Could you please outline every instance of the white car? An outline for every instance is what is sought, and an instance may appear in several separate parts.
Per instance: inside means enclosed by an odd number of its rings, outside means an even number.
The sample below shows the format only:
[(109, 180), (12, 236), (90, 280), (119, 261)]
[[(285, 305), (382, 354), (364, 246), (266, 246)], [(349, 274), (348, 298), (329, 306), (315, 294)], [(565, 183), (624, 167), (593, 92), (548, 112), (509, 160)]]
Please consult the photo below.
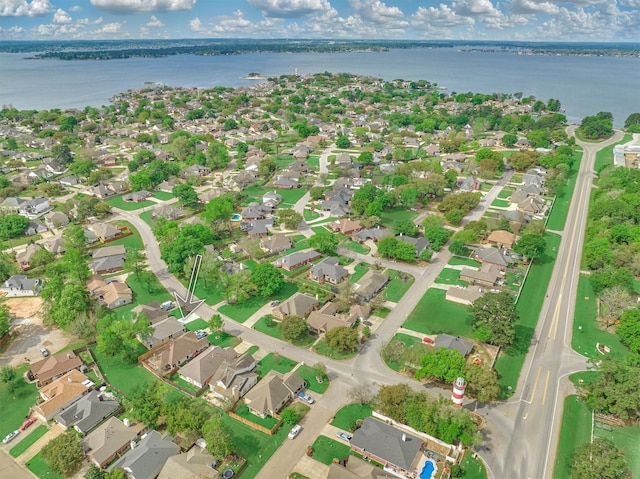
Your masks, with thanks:
[(289, 433), (288, 436), (289, 439), (295, 439), (302, 429), (300, 425), (298, 425), (298, 424), (294, 426)]
[(13, 440), (20, 432), (20, 430), (15, 430), (7, 435), (3, 440), (3, 444), (6, 444)]

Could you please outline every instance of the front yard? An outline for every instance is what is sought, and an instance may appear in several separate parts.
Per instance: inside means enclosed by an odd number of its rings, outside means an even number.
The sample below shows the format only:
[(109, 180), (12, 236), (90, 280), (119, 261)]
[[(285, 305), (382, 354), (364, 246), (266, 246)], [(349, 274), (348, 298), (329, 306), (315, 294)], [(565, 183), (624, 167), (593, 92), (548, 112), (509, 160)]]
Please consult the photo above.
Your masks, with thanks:
[(141, 201), (143, 202), (124, 201), (121, 196), (120, 196), (106, 200), (106, 203), (112, 207), (127, 211), (133, 211), (156, 205), (157, 203), (153, 201), (149, 200)]
[[(19, 381), (18, 385), (12, 392), (10, 387), (5, 383), (0, 383), (0, 403), (3, 407), (0, 407), (0, 436), (4, 437), (10, 432), (19, 428), (35, 402), (38, 395), (37, 389), (35, 383), (29, 384), (24, 381)], [(28, 365), (18, 367), (16, 371), (18, 377), (22, 377), (28, 369)]]
[(241, 303), (227, 304), (218, 308), (219, 312), (241, 323), (245, 322), (250, 317), (268, 302), (269, 302), (273, 299), (283, 301), (293, 295), (297, 290), (297, 286), (293, 283), (287, 282), (281, 291), (276, 294), (271, 298), (265, 298), (261, 296), (257, 296), (253, 297), (248, 300)]
[(441, 272), (437, 278), (435, 279), (435, 283), (441, 284), (452, 285), (466, 286), (470, 283), (460, 280), (459, 278), (461, 271), (457, 269), (447, 268), (445, 267)]
[(311, 391), (316, 393), (323, 394), (328, 388), (330, 384), (329, 380), (326, 376), (322, 378), (322, 382), (318, 382), (317, 377), (316, 371), (311, 367), (306, 365), (302, 365), (295, 371), (305, 380), (307, 389)]
[(357, 420), (361, 420), (371, 416), (373, 410), (371, 406), (367, 404), (351, 404), (346, 406), (345, 406), (338, 410), (330, 424), (345, 431), (351, 431), (353, 426)]
[(384, 297), (386, 300), (398, 303), (410, 287), (414, 283), (415, 279), (412, 275), (389, 269), (385, 271), (389, 275), (390, 280), (384, 290)]
[[(471, 320), (468, 307), (445, 300), (446, 291), (440, 289), (432, 288), (428, 289), (408, 318), (403, 325), (405, 328), (425, 334), (438, 334), (445, 333), (455, 336), (459, 336), (471, 338), (473, 336), (471, 324)], [(442, 319), (446, 317), (446, 321)]]
[(335, 459), (339, 460), (344, 458), (349, 457), (351, 451), (350, 446), (344, 442), (340, 442), (322, 435), (317, 437), (312, 446), (313, 450), (313, 458), (318, 461), (324, 464), (329, 465), (333, 463)]
[(298, 364), (294, 361), (277, 353), (270, 353), (258, 362), (256, 371), (260, 378), (263, 378), (269, 371), (274, 370), (283, 374), (289, 372)]

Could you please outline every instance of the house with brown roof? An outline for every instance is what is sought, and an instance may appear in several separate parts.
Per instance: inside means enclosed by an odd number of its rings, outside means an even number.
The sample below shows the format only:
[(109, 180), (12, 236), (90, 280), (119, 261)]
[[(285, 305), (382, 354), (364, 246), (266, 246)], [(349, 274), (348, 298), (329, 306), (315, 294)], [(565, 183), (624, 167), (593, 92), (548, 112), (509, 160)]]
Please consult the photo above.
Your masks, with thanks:
[(35, 253), (42, 249), (40, 245), (36, 243), (28, 244), (23, 252), (16, 254), (16, 260), (18, 264), (22, 270), (27, 270), (31, 268), (31, 264), (30, 263), (31, 259)]
[(314, 250), (306, 250), (302, 251), (297, 251), (277, 259), (272, 264), (277, 268), (282, 268), (291, 271), (321, 258), (321, 254)]
[(490, 233), (487, 238), (487, 242), (499, 246), (503, 246), (510, 249), (516, 240), (516, 235), (508, 231), (504, 230), (497, 230)]
[(78, 399), (88, 393), (94, 385), (87, 376), (74, 369), (63, 375), (54, 381), (41, 388), (39, 392), (40, 398), (33, 409), (35, 415), (47, 422)]
[(328, 474), (326, 479), (398, 479), (398, 476), (390, 473), (354, 455), (349, 455), (348, 457), (336, 463), (330, 464)]
[(344, 218), (329, 225), (334, 232), (340, 232), (346, 235), (349, 235), (357, 232), (361, 230), (362, 228), (360, 221), (356, 220), (354, 221), (347, 218)]
[(230, 361), (237, 357), (237, 353), (231, 348), (221, 348), (216, 346), (213, 346), (198, 355), (185, 365), (181, 367), (178, 371), (179, 376), (184, 380), (200, 388), (204, 387), (211, 379), (225, 361)]
[(213, 468), (213, 464), (217, 464), (217, 459), (213, 456), (205, 452), (195, 444), (189, 451), (169, 457), (160, 472), (157, 479), (217, 479), (220, 475), (219, 471)]
[(70, 371), (76, 369), (80, 369), (83, 364), (81, 359), (72, 351), (69, 351), (51, 355), (37, 362), (31, 363), (28, 375), (34, 378), (37, 382), (38, 387), (42, 387), (50, 383)]
[(245, 396), (248, 391), (258, 382), (258, 376), (254, 371), (257, 364), (255, 359), (249, 354), (245, 353), (239, 357), (225, 360), (223, 362), (209, 381), (210, 388), (214, 396), (222, 400), (233, 403)]
[(143, 338), (138, 335), (138, 340), (149, 349), (152, 349), (161, 344), (172, 339), (176, 338), (185, 332), (186, 330), (185, 326), (173, 317), (168, 317), (168, 318), (151, 325), (152, 333), (148, 336)]
[(354, 296), (361, 301), (369, 301), (386, 285), (389, 280), (389, 277), (382, 273), (376, 271), (370, 270), (354, 284)]
[(335, 314), (335, 305), (329, 301), (324, 307), (317, 311), (312, 311), (307, 318), (307, 324), (310, 330), (319, 335), (324, 334), (333, 329), (344, 326), (349, 327), (353, 327), (357, 318), (348, 314)]
[(146, 426), (140, 423), (125, 425), (121, 420), (116, 417), (111, 417), (83, 438), (82, 442), (87, 458), (99, 467), (104, 468), (117, 457), (130, 449), (131, 442), (137, 439), (147, 430)]
[(489, 263), (483, 263), (479, 269), (467, 268), (462, 269), (459, 276), (459, 280), (470, 282), (468, 283), (488, 287), (493, 287), (502, 277), (501, 270), (496, 265)]
[(105, 242), (116, 238), (122, 234), (119, 228), (109, 223), (97, 223), (90, 226), (89, 225), (89, 229), (98, 237), (101, 242)]
[(300, 188), (300, 184), (297, 180), (290, 178), (285, 177), (287, 176), (280, 176), (273, 184), (275, 188), (280, 189), (293, 189)]
[(544, 211), (545, 205), (544, 200), (536, 196), (529, 196), (523, 200), (518, 203), (518, 210), (524, 214), (532, 216), (538, 215)]
[(132, 313), (137, 314), (142, 314), (147, 318), (152, 325), (161, 321), (168, 318), (168, 312), (160, 307), (160, 303), (157, 301), (153, 301), (146, 304), (140, 304), (132, 309)]
[(308, 294), (302, 293), (297, 293), (279, 305), (273, 308), (272, 313), (273, 316), (279, 319), (284, 319), (285, 317), (292, 316), (305, 317), (318, 306), (318, 300), (314, 297)]
[(86, 283), (87, 288), (90, 294), (97, 299), (99, 303), (109, 309), (113, 309), (131, 303), (133, 299), (133, 293), (126, 283), (115, 281), (106, 282), (100, 275), (92, 275)]
[(48, 213), (44, 216), (47, 227), (51, 229), (56, 229), (60, 228), (69, 224), (69, 217), (64, 213), (60, 211), (53, 211)]
[(449, 301), (468, 306), (472, 305), (476, 300), (482, 296), (485, 290), (479, 286), (475, 285), (470, 285), (464, 288), (452, 287), (454, 286), (449, 287), (444, 298)]
[(260, 246), (263, 251), (273, 254), (288, 250), (293, 247), (293, 242), (291, 238), (283, 234), (276, 234), (269, 237), (265, 237), (261, 238), (260, 242)]
[(182, 335), (175, 339), (172, 339), (158, 349), (149, 357), (144, 362), (146, 367), (159, 376), (165, 376), (173, 373), (178, 368), (208, 348), (210, 344), (207, 338), (198, 339), (194, 331), (190, 331)]
[(262, 418), (269, 416), (275, 417), (289, 401), (293, 400), (304, 387), (304, 381), (294, 370), (284, 374), (271, 369), (264, 377), (261, 381), (246, 394), (244, 400), (248, 407), (250, 412)]

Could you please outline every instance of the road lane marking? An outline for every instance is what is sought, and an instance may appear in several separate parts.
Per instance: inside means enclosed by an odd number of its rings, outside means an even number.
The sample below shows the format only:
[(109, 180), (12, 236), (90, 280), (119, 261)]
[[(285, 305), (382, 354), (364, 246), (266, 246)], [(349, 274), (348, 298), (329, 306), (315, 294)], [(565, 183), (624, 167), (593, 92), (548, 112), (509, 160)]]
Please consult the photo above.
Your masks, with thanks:
[(562, 293), (560, 293), (558, 297), (557, 307), (556, 308), (554, 321), (553, 328), (553, 340), (557, 339), (556, 338), (557, 330), (558, 329), (560, 308), (562, 301)]
[(539, 378), (541, 371), (541, 366), (540, 366), (537, 372), (532, 393), (530, 400), (531, 404), (534, 401)]
[(544, 389), (543, 392), (542, 401), (542, 405), (543, 407), (545, 403), (548, 386), (549, 381), (550, 377), (550, 370), (547, 371), (547, 372)]

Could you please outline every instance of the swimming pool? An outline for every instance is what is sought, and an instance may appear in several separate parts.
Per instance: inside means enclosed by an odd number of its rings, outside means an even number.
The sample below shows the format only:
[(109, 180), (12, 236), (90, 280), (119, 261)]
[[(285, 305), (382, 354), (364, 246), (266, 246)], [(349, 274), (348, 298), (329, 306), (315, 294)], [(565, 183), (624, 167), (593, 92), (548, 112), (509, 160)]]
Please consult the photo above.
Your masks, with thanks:
[(427, 459), (423, 468), (420, 474), (420, 479), (431, 479), (435, 477), (436, 467), (436, 465), (434, 461), (430, 459)]
[(241, 221), (242, 217), (240, 214), (234, 214), (231, 219), (231, 221)]

